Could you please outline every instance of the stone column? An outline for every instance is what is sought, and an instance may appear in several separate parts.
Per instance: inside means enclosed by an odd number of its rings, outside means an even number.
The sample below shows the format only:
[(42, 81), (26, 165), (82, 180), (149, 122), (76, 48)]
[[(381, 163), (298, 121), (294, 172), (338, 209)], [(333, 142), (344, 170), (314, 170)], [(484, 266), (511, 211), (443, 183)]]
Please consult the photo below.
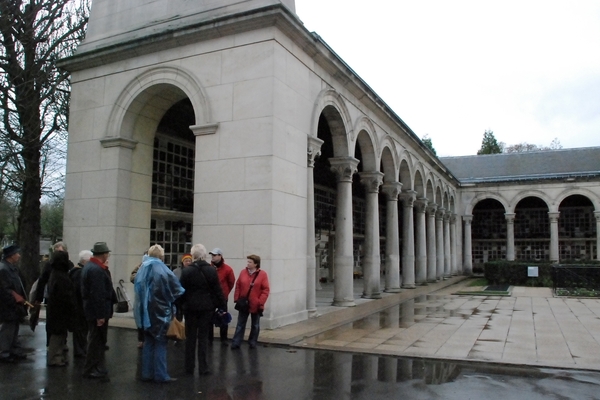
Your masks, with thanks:
[(402, 262), (402, 287), (414, 289), (415, 287), (415, 260), (414, 237), (413, 204), (416, 198), (416, 191), (408, 190), (402, 192), (400, 196), (403, 204), (403, 238), (402, 243), (403, 247)]
[(514, 222), (516, 214), (512, 213), (505, 213), (505, 217), (507, 225), (507, 242), (506, 261), (515, 261), (515, 252), (514, 229)]
[(549, 212), (550, 226), (550, 235), (551, 233), (550, 242), (550, 261), (555, 263), (559, 263), (559, 237), (558, 224), (559, 212)]
[(456, 242), (457, 244), (456, 231), (456, 225), (457, 215), (453, 213), (450, 217), (450, 251), (451, 271), (451, 275), (454, 276), (458, 275), (457, 259), (456, 255), (457, 253)]
[(596, 260), (600, 260), (600, 211), (594, 211), (594, 213), (596, 220)]
[(420, 198), (415, 201), (414, 205), (416, 213), (415, 230), (415, 245), (416, 249), (415, 268), (415, 284), (427, 284), (427, 263), (426, 240), (426, 220), (425, 215), (427, 204), (427, 198)]
[(352, 157), (342, 157), (340, 158), (329, 158), (331, 169), (336, 175), (337, 181), (337, 188), (335, 230), (335, 253), (334, 262), (335, 266), (334, 293), (333, 306), (355, 306), (353, 291), (353, 232), (352, 199), (352, 177), (357, 171), (358, 160)]
[(437, 267), (436, 272), (436, 280), (440, 280), (443, 279), (444, 271), (444, 235), (443, 218), (445, 211), (444, 207), (437, 208), (436, 217), (436, 251), (437, 249), (436, 260)]
[(385, 292), (396, 293), (400, 291), (400, 276), (399, 272), (400, 266), (399, 236), (398, 225), (398, 196), (401, 190), (402, 184), (399, 182), (385, 183), (381, 188), (382, 192), (386, 194), (387, 199), (386, 208), (386, 251), (385, 274)]
[(451, 252), (450, 241), (450, 226), (449, 221), (451, 216), (451, 212), (446, 212), (443, 217), (444, 235), (444, 278), (446, 279), (451, 276), (451, 255), (450, 250)]
[(437, 206), (436, 204), (430, 204), (427, 208), (427, 282), (436, 282), (436, 259), (437, 255), (436, 250), (436, 240), (435, 217)]
[(474, 215), (463, 215), (464, 227), (464, 275), (472, 275), (473, 271), (472, 252), (472, 242), (471, 223)]
[(364, 288), (362, 297), (373, 299), (381, 298), (380, 287), (380, 246), (379, 223), (379, 203), (378, 198), (379, 188), (383, 182), (383, 178), (384, 174), (378, 171), (371, 172), (363, 172), (359, 174), (361, 182), (365, 187), (366, 191), (366, 209), (365, 234), (363, 266)]
[(306, 305), (309, 318), (317, 316), (316, 299), (316, 289), (318, 280), (318, 276), (316, 266), (315, 241), (315, 222), (314, 183), (314, 167), (315, 159), (320, 156), (320, 151), (323, 141), (317, 138), (309, 136), (307, 150), (307, 290)]

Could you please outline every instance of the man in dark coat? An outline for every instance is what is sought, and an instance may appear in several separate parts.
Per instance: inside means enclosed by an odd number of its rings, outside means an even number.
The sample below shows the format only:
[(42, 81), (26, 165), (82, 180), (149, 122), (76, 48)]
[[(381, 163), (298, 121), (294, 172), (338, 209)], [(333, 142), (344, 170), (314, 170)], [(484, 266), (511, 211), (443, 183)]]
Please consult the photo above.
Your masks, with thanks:
[(180, 281), (185, 291), (181, 299), (186, 325), (185, 371), (189, 374), (193, 374), (195, 365), (196, 345), (198, 346), (197, 354), (199, 371), (201, 375), (209, 374), (207, 351), (208, 346), (209, 332), (212, 327), (212, 319), (216, 308), (226, 310), (226, 302), (221, 288), (216, 270), (206, 261), (208, 254), (206, 248), (201, 244), (195, 244), (190, 251), (195, 262), (183, 270)]
[(106, 379), (108, 373), (105, 362), (105, 349), (107, 340), (108, 322), (113, 314), (113, 306), (117, 301), (110, 273), (106, 264), (110, 254), (110, 250), (105, 242), (96, 242), (92, 250), (93, 256), (85, 265), (81, 274), (81, 288), (85, 318), (88, 322), (88, 345), (86, 359), (83, 374), (84, 378), (99, 379)]
[(20, 249), (15, 245), (11, 245), (3, 248), (3, 258), (0, 264), (0, 362), (5, 363), (13, 363), (20, 359), (24, 359), (26, 356), (21, 353), (17, 343), (20, 322), (26, 315), (25, 303), (26, 299), (25, 291), (16, 265), (20, 259)]
[(87, 342), (88, 326), (83, 307), (83, 300), (81, 290), (81, 273), (85, 264), (89, 261), (92, 255), (92, 252), (88, 250), (84, 250), (79, 253), (79, 261), (76, 266), (75, 266), (69, 270), (69, 276), (74, 286), (75, 291), (76, 305), (74, 313), (74, 322), (72, 334), (73, 336), (73, 350), (75, 358), (81, 358), (86, 356), (87, 350)]

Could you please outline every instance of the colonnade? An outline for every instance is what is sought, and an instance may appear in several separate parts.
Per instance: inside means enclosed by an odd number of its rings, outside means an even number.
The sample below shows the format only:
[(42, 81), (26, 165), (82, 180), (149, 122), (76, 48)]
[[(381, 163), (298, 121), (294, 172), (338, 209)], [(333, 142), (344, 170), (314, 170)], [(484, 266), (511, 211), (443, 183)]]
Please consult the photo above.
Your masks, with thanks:
[[(472, 270), (472, 239), (471, 224), (474, 216), (470, 214), (462, 217), (464, 224), (464, 270), (468, 275)], [(550, 227), (550, 251), (549, 257), (551, 262), (559, 262), (559, 230), (558, 223), (560, 212), (548, 212)], [(514, 227), (515, 213), (505, 213), (507, 238), (506, 239), (506, 259), (513, 262), (516, 258), (515, 246)], [(596, 259), (600, 261), (600, 211), (594, 211), (596, 222)]]
[[(380, 263), (379, 208), (378, 194), (380, 190), (386, 195), (386, 214), (385, 281), (384, 292), (396, 293), (402, 288), (411, 288), (458, 274), (456, 254), (456, 215), (426, 198), (417, 198), (417, 192), (410, 190), (402, 190), (402, 182), (383, 182), (384, 174), (378, 171), (368, 171), (359, 173), (359, 178), (366, 190), (366, 211), (363, 266), (364, 287), (363, 298), (380, 299)], [(336, 174), (337, 184), (334, 247), (335, 253), (333, 262), (335, 273), (333, 306), (354, 306), (353, 287), (353, 269), (354, 265), (353, 246), (352, 180), (360, 160), (351, 157), (335, 157), (329, 159), (331, 170)], [(308, 185), (309, 189), (308, 198), (308, 242), (307, 263), (308, 267), (307, 306), (309, 313), (315, 310), (315, 282), (319, 277), (315, 273), (314, 232), (314, 158), (318, 155), (322, 141), (310, 137), (308, 147)], [(403, 213), (402, 240), (402, 256), (400, 260), (398, 200), (402, 201)], [(416, 215), (413, 219), (413, 209)]]

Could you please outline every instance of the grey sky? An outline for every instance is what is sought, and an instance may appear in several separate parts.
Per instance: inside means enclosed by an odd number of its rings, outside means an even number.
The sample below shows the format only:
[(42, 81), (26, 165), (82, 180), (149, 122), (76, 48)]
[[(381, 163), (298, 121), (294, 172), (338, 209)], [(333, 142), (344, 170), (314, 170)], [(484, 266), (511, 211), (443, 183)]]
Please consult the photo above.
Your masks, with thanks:
[(549, 0), (493, 1), (476, 0), (432, 1), (374, 0), (366, 2), (342, 0), (296, 0), (296, 12), (307, 28), (319, 34), (379, 95), (411, 128), (420, 138), (428, 134), (440, 156), (476, 154), (486, 129), (493, 130), (497, 139), (511, 145), (522, 141), (547, 146), (556, 136), (564, 147), (600, 146), (600, 1), (584, 0), (563, 1)]

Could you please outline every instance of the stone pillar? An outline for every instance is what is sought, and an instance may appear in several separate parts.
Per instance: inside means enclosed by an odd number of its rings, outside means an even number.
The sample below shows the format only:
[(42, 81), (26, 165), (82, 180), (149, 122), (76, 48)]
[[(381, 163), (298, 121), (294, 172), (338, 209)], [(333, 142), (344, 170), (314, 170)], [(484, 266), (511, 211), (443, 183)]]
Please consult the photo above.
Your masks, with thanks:
[(400, 291), (400, 273), (399, 275), (400, 265), (399, 237), (398, 224), (398, 196), (401, 190), (402, 184), (399, 182), (385, 183), (381, 188), (382, 192), (386, 194), (387, 199), (386, 208), (386, 250), (385, 273), (385, 292), (396, 293)]
[(436, 282), (436, 260), (437, 256), (436, 247), (436, 240), (435, 217), (437, 206), (436, 204), (430, 204), (427, 208), (427, 282)]
[(505, 217), (507, 225), (507, 242), (506, 261), (515, 261), (515, 250), (514, 231), (514, 227), (515, 213), (505, 213)]
[(596, 260), (600, 261), (600, 211), (594, 211), (594, 213), (596, 220)]
[(450, 251), (451, 271), (451, 275), (454, 276), (458, 275), (457, 259), (456, 255), (457, 253), (456, 242), (457, 244), (456, 231), (456, 226), (457, 214), (451, 214), (450, 219)]
[(403, 204), (403, 238), (402, 243), (403, 247), (402, 262), (402, 287), (414, 289), (415, 287), (415, 260), (414, 237), (413, 204), (416, 197), (416, 191), (408, 190), (401, 193), (400, 197)]
[(307, 290), (306, 305), (309, 317), (317, 317), (316, 298), (316, 293), (317, 283), (319, 278), (316, 267), (315, 240), (315, 222), (314, 183), (314, 167), (315, 159), (320, 156), (320, 151), (323, 141), (317, 138), (309, 136), (307, 150)]
[(361, 182), (365, 187), (366, 191), (365, 245), (363, 263), (363, 274), (364, 288), (362, 297), (373, 299), (381, 298), (380, 287), (380, 260), (379, 209), (378, 192), (383, 180), (384, 173), (377, 171), (371, 172), (363, 172), (359, 174)]
[(443, 217), (444, 235), (444, 278), (448, 279), (451, 275), (451, 257), (450, 250), (451, 252), (450, 239), (450, 226), (449, 222), (451, 214), (450, 212), (446, 212)]
[(334, 295), (333, 306), (355, 306), (353, 291), (353, 232), (352, 199), (352, 177), (357, 171), (358, 160), (352, 157), (342, 157), (340, 158), (329, 158), (331, 169), (336, 175), (337, 181), (337, 188), (335, 230), (335, 253), (334, 262), (335, 266)]
[(465, 215), (461, 218), (463, 218), (464, 224), (464, 264), (463, 271), (465, 275), (472, 275), (473, 271), (472, 252), (472, 242), (471, 223), (474, 215)]
[(436, 260), (437, 267), (436, 272), (436, 280), (440, 280), (443, 279), (444, 271), (444, 235), (443, 218), (445, 211), (444, 207), (437, 208), (436, 217), (436, 251), (437, 249)]
[(559, 212), (549, 212), (550, 226), (550, 261), (554, 263), (559, 263), (559, 237), (558, 224)]
[(415, 230), (415, 245), (416, 249), (415, 268), (415, 284), (426, 284), (427, 280), (427, 263), (426, 240), (426, 220), (425, 215), (427, 204), (427, 198), (419, 198), (414, 204), (416, 213)]

